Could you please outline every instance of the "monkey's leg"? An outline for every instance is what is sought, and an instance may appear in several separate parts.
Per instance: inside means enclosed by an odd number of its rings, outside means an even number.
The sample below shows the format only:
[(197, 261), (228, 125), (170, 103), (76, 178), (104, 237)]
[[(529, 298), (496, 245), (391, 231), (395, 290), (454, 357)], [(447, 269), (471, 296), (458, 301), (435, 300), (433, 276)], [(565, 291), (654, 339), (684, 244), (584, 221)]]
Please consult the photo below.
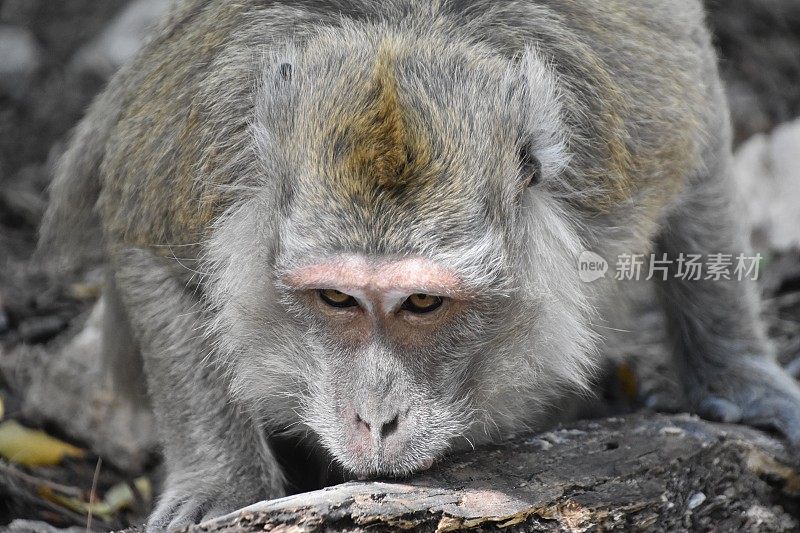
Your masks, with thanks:
[(734, 273), (737, 253), (750, 255), (737, 219), (732, 194), (732, 185), (728, 182), (729, 156), (725, 155), (709, 168), (708, 175), (689, 183), (681, 204), (668, 218), (658, 243), (657, 254), (667, 253), (670, 260), (677, 261), (680, 254), (703, 254), (703, 263), (708, 264), (707, 254), (734, 254), (730, 280), (692, 280), (679, 278), (675, 263), (666, 282), (658, 282), (667, 313), (675, 360), (691, 405), (699, 415), (715, 420), (771, 427), (780, 431), (794, 444), (800, 444), (800, 387), (774, 360), (759, 317), (759, 303), (752, 280), (738, 280)]
[(157, 419), (167, 472), (163, 493), (148, 525), (148, 531), (160, 531), (226, 513), (259, 500), (284, 495), (283, 476), (263, 433), (251, 414), (230, 399), (224, 369), (215, 367), (211, 349), (198, 327), (203, 313), (198, 298), (176, 278), (167, 261), (143, 250), (129, 248), (112, 252), (118, 287), (142, 351), (151, 398)]
[(103, 325), (101, 345), (106, 374), (110, 377), (115, 393), (129, 400), (136, 406), (147, 407), (147, 396), (143, 365), (139, 348), (131, 330), (130, 321), (118, 290), (114, 273), (109, 267), (105, 275)]

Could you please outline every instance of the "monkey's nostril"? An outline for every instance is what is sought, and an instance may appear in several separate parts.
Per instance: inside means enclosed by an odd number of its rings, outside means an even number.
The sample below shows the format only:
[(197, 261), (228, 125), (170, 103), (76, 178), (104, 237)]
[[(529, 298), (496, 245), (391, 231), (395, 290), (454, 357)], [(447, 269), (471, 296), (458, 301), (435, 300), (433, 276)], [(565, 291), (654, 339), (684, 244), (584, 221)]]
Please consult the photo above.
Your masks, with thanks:
[(353, 413), (353, 429), (360, 439), (364, 439), (370, 442), (374, 445), (383, 446), (382, 442), (398, 432), (407, 412), (399, 412), (395, 411), (395, 415), (380, 413), (375, 416), (365, 416), (357, 411)]
[(399, 414), (392, 419), (388, 422), (383, 424), (381, 428), (381, 438), (385, 438), (384, 439), (392, 434), (397, 430), (399, 423)]
[(371, 427), (369, 423), (364, 420), (358, 413), (355, 413), (355, 422), (357, 427), (364, 428), (368, 433), (371, 431)]

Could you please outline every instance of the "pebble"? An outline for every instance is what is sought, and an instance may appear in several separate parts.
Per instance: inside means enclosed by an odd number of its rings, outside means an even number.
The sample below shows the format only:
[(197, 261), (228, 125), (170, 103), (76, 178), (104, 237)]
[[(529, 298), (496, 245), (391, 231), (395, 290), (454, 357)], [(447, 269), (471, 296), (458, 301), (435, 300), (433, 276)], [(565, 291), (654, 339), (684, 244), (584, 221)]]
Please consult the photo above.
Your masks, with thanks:
[(533, 446), (541, 450), (545, 451), (550, 449), (553, 447), (552, 443), (540, 438), (527, 439), (526, 444)]
[(687, 501), (687, 506), (689, 510), (695, 509), (703, 503), (706, 499), (706, 495), (702, 492), (697, 492), (692, 494)]
[(683, 429), (675, 426), (668, 426), (663, 428), (658, 431), (664, 435), (675, 436), (682, 436), (686, 433)]
[(552, 444), (561, 444), (567, 442), (569, 442), (572, 437), (578, 437), (587, 433), (586, 432), (578, 429), (557, 429), (541, 435), (541, 439), (549, 442)]

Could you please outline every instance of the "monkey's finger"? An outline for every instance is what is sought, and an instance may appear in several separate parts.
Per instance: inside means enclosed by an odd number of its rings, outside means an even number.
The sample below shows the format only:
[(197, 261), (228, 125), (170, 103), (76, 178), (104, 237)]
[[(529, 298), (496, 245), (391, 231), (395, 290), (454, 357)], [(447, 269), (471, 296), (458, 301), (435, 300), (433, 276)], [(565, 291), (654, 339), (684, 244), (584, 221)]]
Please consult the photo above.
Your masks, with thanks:
[(737, 405), (730, 401), (720, 397), (714, 396), (708, 396), (699, 403), (697, 410), (697, 414), (703, 418), (713, 421), (728, 423), (736, 423), (741, 421), (743, 415), (742, 411)]
[(162, 500), (150, 517), (147, 527), (147, 533), (170, 530), (182, 526), (198, 523), (202, 517), (203, 513), (203, 507), (200, 502), (191, 498), (187, 499), (174, 499), (168, 494), (162, 496)]

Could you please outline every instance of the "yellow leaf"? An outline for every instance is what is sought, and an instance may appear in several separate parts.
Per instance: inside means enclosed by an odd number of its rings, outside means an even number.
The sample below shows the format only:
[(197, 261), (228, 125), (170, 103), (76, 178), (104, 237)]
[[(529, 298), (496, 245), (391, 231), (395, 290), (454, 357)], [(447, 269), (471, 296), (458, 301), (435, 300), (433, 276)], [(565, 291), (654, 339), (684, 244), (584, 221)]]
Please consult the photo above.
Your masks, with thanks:
[[(136, 496), (129, 484), (123, 482), (116, 485), (107, 490), (104, 496), (103, 502), (111, 512), (115, 513), (123, 509), (130, 508), (136, 501)], [(132, 481), (134, 486), (143, 500), (150, 502), (152, 498), (152, 490), (149, 479), (143, 476)]]
[(11, 462), (25, 466), (33, 467), (38, 466), (50, 466), (58, 464), (65, 457), (81, 457), (85, 456), (85, 451), (51, 436), (42, 431), (29, 429), (12, 420), (0, 423), (0, 456)]
[(0, 396), (0, 420), (2, 420), (4, 416), (4, 403), (3, 398), (4, 397)]
[(127, 483), (120, 483), (107, 490), (103, 501), (111, 512), (116, 512), (122, 509), (128, 508), (134, 504), (135, 500), (135, 496), (133, 491)]
[[(101, 501), (96, 501), (91, 504), (85, 500), (62, 494), (47, 486), (40, 486), (37, 493), (43, 498), (60, 506), (84, 515), (88, 514), (91, 508), (92, 515), (107, 521), (115, 514), (122, 510), (131, 508), (137, 501), (133, 489), (125, 482), (115, 485), (106, 491), (105, 496)], [(145, 500), (149, 501), (151, 494), (151, 488), (149, 480), (145, 477), (141, 477), (134, 480), (134, 485)]]
[(42, 486), (37, 490), (40, 496), (60, 506), (71, 510), (80, 514), (87, 515), (91, 508), (92, 515), (103, 520), (108, 520), (112, 515), (112, 511), (105, 502), (95, 502), (91, 504), (78, 498), (68, 496), (61, 494), (46, 486)]
[(134, 485), (143, 499), (148, 503), (152, 501), (153, 493), (152, 486), (148, 478), (144, 476), (140, 476), (134, 480)]

